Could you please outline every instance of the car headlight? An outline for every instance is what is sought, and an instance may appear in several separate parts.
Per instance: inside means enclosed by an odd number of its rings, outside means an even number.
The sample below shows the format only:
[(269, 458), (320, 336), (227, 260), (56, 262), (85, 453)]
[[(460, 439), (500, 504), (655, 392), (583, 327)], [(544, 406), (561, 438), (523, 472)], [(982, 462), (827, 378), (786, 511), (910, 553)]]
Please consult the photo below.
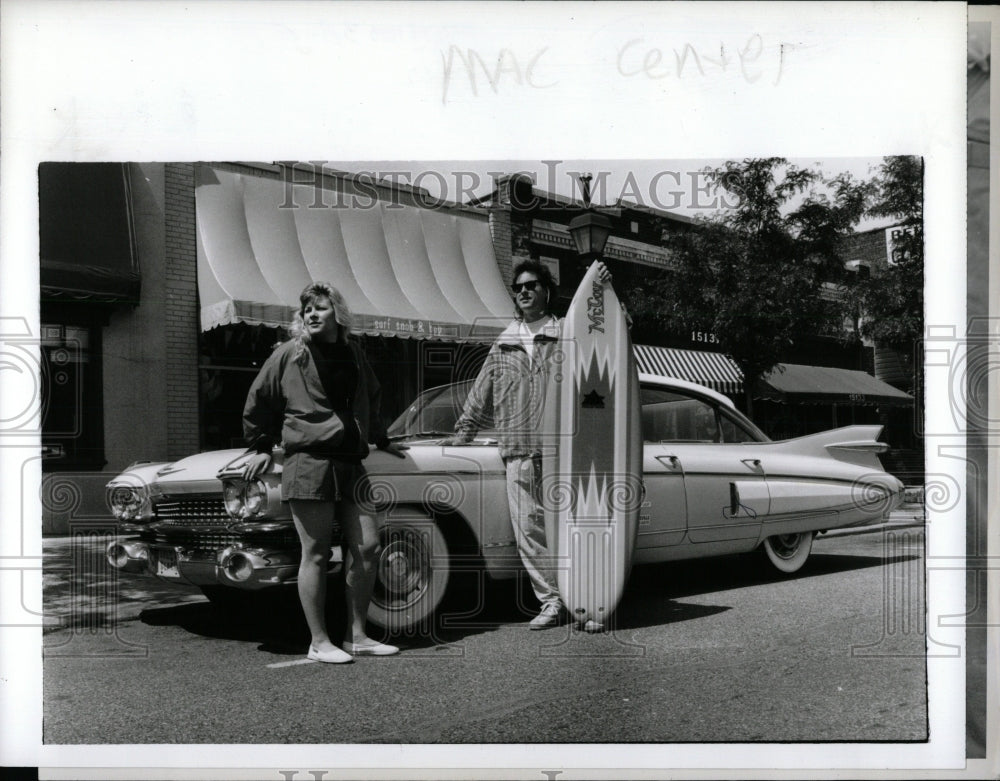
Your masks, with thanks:
[(243, 520), (256, 517), (266, 512), (267, 508), (267, 488), (261, 480), (255, 480), (249, 483), (239, 480), (228, 480), (223, 482), (223, 496), (225, 507), (230, 516), (237, 520)]
[(246, 486), (244, 493), (244, 499), (247, 512), (251, 515), (256, 515), (260, 513), (266, 502), (266, 487), (259, 481), (254, 481)]
[(144, 501), (144, 494), (138, 487), (120, 485), (109, 488), (107, 496), (107, 502), (110, 509), (115, 518), (121, 521), (129, 521), (138, 518), (141, 513)]
[(223, 495), (225, 507), (228, 513), (235, 518), (242, 518), (241, 512), (243, 505), (242, 495), (243, 491), (243, 486), (242, 482), (236, 481), (225, 481), (223, 489)]

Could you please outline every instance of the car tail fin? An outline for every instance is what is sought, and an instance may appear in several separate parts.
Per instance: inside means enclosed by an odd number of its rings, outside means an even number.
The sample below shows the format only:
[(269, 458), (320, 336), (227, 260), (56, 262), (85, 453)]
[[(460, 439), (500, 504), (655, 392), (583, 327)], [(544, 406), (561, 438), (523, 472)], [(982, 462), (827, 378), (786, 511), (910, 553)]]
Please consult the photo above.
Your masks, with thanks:
[(851, 440), (842, 442), (827, 444), (827, 450), (836, 458), (863, 466), (869, 466), (880, 469), (884, 468), (878, 456), (888, 451), (889, 447), (887, 443), (871, 440)]
[(858, 440), (854, 441), (848, 441), (826, 445), (828, 449), (837, 449), (864, 452), (871, 452), (879, 454), (886, 452), (889, 448), (887, 443), (869, 440)]
[(817, 453), (825, 451), (839, 460), (865, 467), (884, 471), (878, 456), (889, 450), (889, 445), (877, 439), (883, 430), (881, 425), (856, 425), (826, 431), (786, 441), (786, 444), (796, 450), (800, 449), (804, 453)]

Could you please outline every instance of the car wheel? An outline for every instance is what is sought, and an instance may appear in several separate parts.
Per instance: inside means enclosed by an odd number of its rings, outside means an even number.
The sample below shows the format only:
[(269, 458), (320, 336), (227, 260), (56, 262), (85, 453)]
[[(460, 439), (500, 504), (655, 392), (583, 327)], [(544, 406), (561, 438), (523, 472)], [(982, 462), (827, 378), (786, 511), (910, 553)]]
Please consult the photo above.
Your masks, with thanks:
[(451, 568), (448, 545), (443, 534), (434, 521), (428, 518), (406, 518), (389, 522), (379, 533), (382, 549), (379, 557), (376, 581), (367, 617), (374, 624), (391, 632), (399, 632), (413, 629), (424, 623), (428, 624), (442, 600), (447, 589)]
[(805, 563), (810, 554), (814, 533), (810, 532), (801, 532), (803, 533), (776, 535), (764, 539), (763, 548), (771, 564), (784, 574), (791, 574), (797, 572)]

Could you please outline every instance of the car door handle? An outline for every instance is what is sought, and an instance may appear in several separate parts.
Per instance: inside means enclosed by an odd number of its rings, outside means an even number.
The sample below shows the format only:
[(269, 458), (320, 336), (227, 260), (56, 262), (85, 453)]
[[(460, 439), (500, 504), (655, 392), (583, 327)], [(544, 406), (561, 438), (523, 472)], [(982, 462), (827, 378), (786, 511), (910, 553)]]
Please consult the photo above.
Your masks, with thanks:
[(667, 468), (675, 470), (680, 467), (680, 461), (678, 457), (674, 455), (664, 455), (662, 456), (656, 456), (657, 460)]
[(761, 469), (761, 461), (758, 459), (746, 458), (748, 459), (741, 459), (742, 463), (743, 463), (748, 467), (752, 469)]

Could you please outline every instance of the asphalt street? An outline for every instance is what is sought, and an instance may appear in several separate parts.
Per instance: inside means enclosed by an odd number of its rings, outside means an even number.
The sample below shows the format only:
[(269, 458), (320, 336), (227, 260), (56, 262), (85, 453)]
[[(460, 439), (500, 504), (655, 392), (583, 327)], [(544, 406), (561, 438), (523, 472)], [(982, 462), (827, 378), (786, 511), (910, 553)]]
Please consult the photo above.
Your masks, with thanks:
[(818, 537), (806, 569), (791, 578), (777, 576), (754, 555), (636, 567), (611, 632), (594, 636), (566, 627), (535, 633), (525, 629), (531, 612), (524, 582), (492, 583), (475, 613), (446, 616), (446, 623), (428, 635), (393, 638), (404, 650), (397, 658), (361, 659), (348, 666), (323, 666), (302, 659), (308, 641), (293, 599), (246, 614), (224, 614), (193, 589), (181, 589), (134, 576), (86, 575), (88, 561), (101, 569), (86, 545), (46, 542), (45, 611), (54, 621), (44, 636), (44, 740), (48, 743), (495, 743), (924, 740), (927, 736), (923, 616), (923, 527), (916, 519), (897, 516), (889, 525)]

